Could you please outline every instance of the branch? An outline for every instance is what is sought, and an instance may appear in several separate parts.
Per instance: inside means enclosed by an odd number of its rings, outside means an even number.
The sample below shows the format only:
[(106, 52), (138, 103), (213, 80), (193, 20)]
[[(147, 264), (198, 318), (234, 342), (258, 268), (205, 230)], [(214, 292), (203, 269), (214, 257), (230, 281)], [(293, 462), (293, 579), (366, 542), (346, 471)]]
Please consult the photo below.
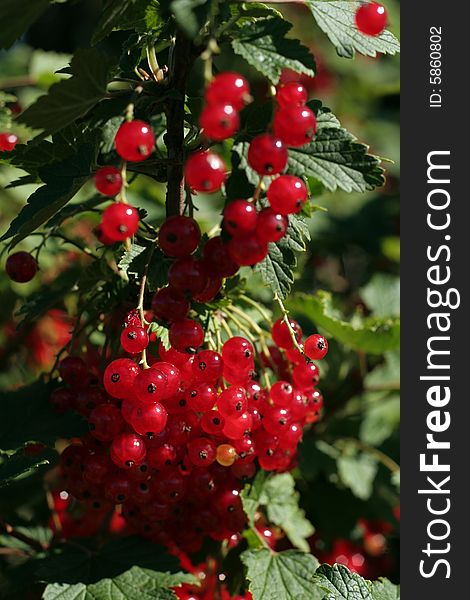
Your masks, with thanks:
[(48, 544), (43, 544), (37, 540), (29, 536), (18, 531), (11, 525), (6, 522), (2, 519), (0, 519), (0, 531), (4, 531), (8, 535), (24, 543), (29, 546), (33, 549), (39, 552), (42, 552), (48, 548)]

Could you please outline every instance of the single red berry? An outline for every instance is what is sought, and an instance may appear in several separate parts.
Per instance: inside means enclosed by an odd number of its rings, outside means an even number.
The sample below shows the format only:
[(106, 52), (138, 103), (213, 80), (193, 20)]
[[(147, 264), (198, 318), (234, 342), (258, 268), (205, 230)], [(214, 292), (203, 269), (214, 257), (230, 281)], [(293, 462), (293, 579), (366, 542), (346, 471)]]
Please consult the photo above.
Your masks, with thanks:
[(190, 295), (199, 293), (204, 289), (208, 279), (203, 263), (197, 258), (193, 256), (189, 256), (176, 260), (171, 266), (168, 273), (168, 282), (171, 287), (185, 294)]
[(239, 236), (230, 240), (228, 244), (228, 248), (230, 256), (234, 262), (240, 266), (253, 266), (264, 260), (268, 253), (268, 243), (260, 240), (255, 236), (251, 234), (246, 234), (248, 235)]
[(318, 367), (312, 363), (305, 363), (295, 367), (292, 374), (294, 382), (300, 390), (305, 391), (312, 390), (318, 383), (320, 379)]
[(248, 405), (247, 394), (245, 389), (239, 386), (232, 386), (222, 391), (217, 401), (217, 407), (221, 414), (227, 419), (238, 419), (246, 410)]
[(311, 141), (316, 132), (317, 128), (316, 117), (312, 110), (306, 106), (293, 106), (284, 108), (276, 112), (273, 121), (273, 132), (286, 146), (299, 147)]
[(64, 382), (74, 387), (85, 387), (88, 382), (89, 371), (84, 361), (80, 357), (68, 356), (61, 360), (58, 367), (59, 369), (59, 373)]
[(96, 189), (102, 194), (109, 197), (115, 196), (122, 190), (122, 177), (119, 169), (113, 166), (105, 166), (97, 170), (94, 180)]
[(217, 452), (217, 447), (215, 443), (208, 438), (200, 437), (191, 440), (188, 444), (188, 455), (191, 462), (196, 466), (203, 467), (207, 467), (215, 461)]
[(289, 382), (280, 380), (274, 383), (271, 388), (270, 392), (270, 396), (272, 401), (275, 406), (282, 407), (286, 407), (290, 405), (292, 401), (293, 397), (293, 387)]
[(103, 377), (103, 383), (106, 390), (109, 395), (115, 398), (123, 399), (133, 394), (133, 384), (136, 377), (140, 372), (140, 369), (136, 363), (130, 359), (124, 358), (113, 360), (106, 368)]
[(147, 451), (147, 461), (150, 467), (156, 469), (160, 469), (172, 466), (175, 466), (177, 457), (177, 452), (174, 446), (170, 444), (163, 444), (162, 446), (151, 448)]
[(159, 231), (158, 240), (159, 245), (166, 256), (177, 258), (182, 258), (191, 255), (196, 249), (201, 238), (201, 232), (199, 226), (195, 220), (189, 217), (183, 216), (174, 216), (167, 219), (162, 225)]
[(155, 138), (152, 130), (149, 124), (141, 120), (125, 121), (119, 128), (116, 134), (115, 141), (115, 147), (118, 154), (125, 160), (133, 162), (138, 162), (144, 160), (152, 153), (155, 143)]
[(249, 462), (253, 462), (256, 457), (256, 448), (255, 443), (252, 437), (245, 434), (242, 438), (237, 439), (233, 442), (237, 455), (238, 461)]
[(229, 339), (224, 343), (222, 350), (222, 357), (225, 365), (234, 368), (243, 370), (252, 367), (254, 359), (254, 349), (252, 343), (240, 336), (236, 336)]
[(111, 441), (121, 432), (124, 427), (124, 421), (120, 410), (115, 405), (109, 404), (101, 404), (92, 410), (89, 419), (89, 423), (92, 436), (101, 441)]
[(204, 413), (211, 410), (214, 406), (217, 400), (217, 392), (214, 386), (205, 382), (203, 382), (189, 387), (184, 394), (189, 408), (194, 411)]
[(61, 468), (65, 473), (82, 471), (84, 465), (89, 455), (88, 450), (84, 446), (76, 444), (71, 444), (64, 449), (60, 456), (60, 464)]
[(135, 490), (135, 484), (124, 472), (113, 472), (104, 480), (104, 485), (105, 495), (107, 499), (116, 504), (121, 504), (132, 498)]
[(281, 86), (277, 91), (276, 98), (278, 104), (281, 108), (285, 108), (293, 106), (301, 106), (305, 105), (308, 99), (308, 92), (304, 85), (296, 81), (290, 81)]
[(252, 423), (253, 417), (249, 411), (244, 412), (237, 418), (226, 419), (225, 424), (223, 428), (223, 433), (228, 439), (232, 440), (236, 440), (247, 434), (251, 431), (252, 427)]
[(124, 328), (120, 337), (120, 342), (123, 349), (130, 354), (137, 354), (143, 351), (149, 345), (149, 338), (146, 330), (140, 326), (131, 325)]
[[(279, 319), (273, 324), (272, 331), (272, 338), (274, 342), (278, 347), (286, 350), (292, 348), (294, 345), (289, 329), (286, 323), (283, 319)], [(293, 319), (289, 319), (289, 323), (295, 334), (295, 337), (298, 343), (301, 343), (302, 337), (302, 330), (299, 324)]]
[(164, 321), (177, 321), (185, 318), (189, 311), (190, 305), (183, 293), (170, 287), (166, 287), (157, 291), (152, 300), (152, 310), (157, 318)]
[[(222, 285), (222, 278), (218, 277), (214, 278), (208, 276), (207, 282), (203, 290), (199, 293), (193, 294), (193, 300), (200, 303), (204, 304), (209, 302), (216, 298), (221, 289)], [(202, 262), (204, 266), (207, 272), (207, 270), (205, 262)]]
[(307, 406), (308, 410), (312, 410), (318, 413), (323, 407), (324, 403), (324, 399), (322, 394), (319, 390), (315, 389), (314, 390), (306, 393), (307, 401)]
[(155, 366), (141, 371), (136, 377), (133, 384), (133, 390), (138, 400), (143, 403), (148, 404), (153, 404), (156, 402), (161, 400), (165, 392), (167, 384), (167, 378), (165, 374), (158, 369), (158, 362)]
[(81, 415), (88, 416), (95, 407), (108, 402), (109, 398), (105, 392), (100, 388), (96, 386), (90, 386), (78, 390), (75, 401), (75, 408)]
[(328, 351), (328, 343), (326, 339), (322, 336), (318, 334), (314, 334), (307, 338), (304, 344), (304, 350), (307, 357), (313, 360), (320, 360), (324, 358)]
[(196, 380), (204, 382), (215, 382), (222, 376), (223, 366), (223, 360), (220, 353), (210, 350), (203, 350), (196, 355), (192, 367), (192, 371)]
[(229, 234), (236, 237), (250, 233), (256, 229), (257, 223), (257, 214), (255, 205), (245, 200), (235, 200), (227, 204), (224, 210), (224, 222), (223, 220), (224, 227)]
[(240, 462), (236, 461), (232, 466), (231, 469), (232, 474), (238, 479), (243, 480), (241, 481), (246, 481), (250, 479), (255, 475), (256, 471), (256, 465), (253, 463)]
[(289, 407), (293, 420), (302, 420), (307, 412), (307, 399), (301, 390), (294, 388), (292, 400)]
[(110, 455), (111, 459), (118, 467), (127, 469), (140, 464), (144, 461), (146, 453), (146, 447), (143, 438), (139, 435), (132, 433), (121, 433), (113, 439), (110, 450)]
[(231, 104), (237, 110), (242, 109), (245, 104), (250, 101), (250, 90), (249, 85), (246, 79), (238, 73), (234, 72), (224, 72), (215, 76), (208, 86), (205, 95), (207, 103), (213, 105), (218, 105)]
[(286, 233), (288, 226), (288, 217), (275, 212), (271, 208), (267, 207), (260, 211), (257, 222), (256, 231), (257, 238), (264, 243), (279, 241)]
[(22, 251), (11, 254), (6, 261), (5, 269), (7, 274), (12, 281), (19, 283), (26, 283), (33, 279), (38, 269), (38, 265), (36, 260), (30, 253)]
[(287, 431), (291, 421), (290, 411), (286, 408), (278, 407), (271, 407), (264, 412), (263, 419), (263, 427), (271, 434), (281, 437)]
[(356, 26), (361, 33), (371, 36), (379, 36), (384, 30), (387, 23), (387, 12), (384, 6), (376, 2), (363, 2), (358, 8), (355, 15)]
[(291, 175), (282, 175), (272, 181), (267, 191), (267, 197), (271, 207), (277, 214), (286, 215), (300, 212), (308, 197), (308, 192), (305, 184), (302, 179)]
[(158, 362), (152, 365), (165, 375), (167, 380), (166, 387), (162, 395), (162, 399), (168, 398), (174, 395), (178, 390), (180, 386), (182, 379), (181, 373), (179, 369), (174, 365), (168, 362)]
[(18, 142), (17, 136), (11, 133), (6, 132), (2, 132), (0, 135), (0, 152), (5, 151), (9, 152), (12, 151)]
[(208, 273), (225, 278), (231, 277), (236, 274), (239, 268), (238, 264), (233, 261), (229, 254), (228, 247), (224, 242), (220, 236), (216, 236), (207, 241), (203, 249), (202, 259)]
[(301, 364), (305, 361), (305, 357), (304, 356), (297, 348), (293, 347), (292, 348), (286, 349), (285, 354), (288, 361), (294, 364)]
[(301, 424), (297, 422), (292, 422), (288, 425), (287, 430), (283, 430), (284, 432), (279, 438), (279, 448), (284, 449), (295, 450), (302, 438), (303, 432)]
[(203, 431), (211, 435), (218, 435), (222, 433), (223, 428), (225, 424), (225, 419), (222, 415), (218, 410), (211, 410), (204, 413), (201, 419), (201, 426)]
[(97, 452), (88, 456), (83, 465), (83, 479), (88, 483), (96, 485), (100, 485), (105, 480), (109, 473), (111, 468), (110, 462), (108, 456), (103, 452)]
[(174, 365), (180, 369), (184, 369), (185, 367), (190, 361), (192, 357), (188, 354), (184, 352), (180, 352), (171, 347), (166, 349), (162, 342), (161, 344), (160, 342), (158, 351), (161, 359), (162, 360)]
[(212, 193), (220, 189), (227, 176), (226, 167), (221, 157), (214, 152), (210, 151), (200, 151), (190, 155), (186, 162), (184, 171), (186, 182), (190, 188), (196, 192)]
[(101, 227), (103, 232), (110, 240), (117, 241), (122, 241), (134, 235), (137, 231), (139, 223), (139, 215), (137, 210), (133, 207), (127, 204), (119, 202), (115, 202), (106, 208), (102, 216)]
[(94, 233), (100, 243), (106, 246), (112, 245), (116, 242), (112, 239), (107, 237), (104, 233), (100, 224), (94, 229)]
[(194, 353), (202, 344), (204, 340), (204, 330), (198, 322), (190, 319), (185, 319), (172, 323), (169, 332), (169, 339), (173, 348), (180, 352), (185, 352)]
[(287, 148), (279, 138), (269, 134), (261, 134), (254, 138), (250, 144), (248, 151), (248, 163), (256, 172), (262, 175), (273, 175), (281, 172), (287, 166), (288, 154)]
[(164, 503), (172, 504), (181, 501), (186, 493), (187, 485), (185, 478), (177, 471), (179, 470), (170, 469), (160, 475), (155, 483), (155, 492), (157, 499)]
[(158, 402), (151, 404), (143, 404), (136, 409), (132, 415), (130, 423), (136, 432), (141, 435), (151, 439), (165, 428), (167, 421), (167, 412), (163, 405)]
[(227, 138), (232, 137), (239, 128), (240, 124), (238, 113), (234, 106), (230, 104), (225, 104), (209, 105), (205, 106), (200, 115), (199, 122), (201, 128), (204, 129), (204, 133), (207, 138), (217, 141), (221, 141)]

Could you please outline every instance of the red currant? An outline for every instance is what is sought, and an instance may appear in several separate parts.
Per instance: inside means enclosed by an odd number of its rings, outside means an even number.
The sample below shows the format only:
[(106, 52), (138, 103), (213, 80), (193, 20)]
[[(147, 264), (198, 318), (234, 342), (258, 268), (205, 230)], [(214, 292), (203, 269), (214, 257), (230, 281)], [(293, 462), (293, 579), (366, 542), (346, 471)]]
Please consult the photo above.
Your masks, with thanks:
[(208, 240), (205, 245), (203, 251), (203, 262), (205, 265), (208, 273), (225, 278), (231, 277), (236, 274), (239, 268), (238, 264), (231, 259), (227, 246), (219, 235)]
[(160, 469), (167, 467), (174, 466), (176, 463), (177, 456), (177, 452), (174, 446), (170, 444), (162, 444), (164, 445), (154, 448), (150, 448), (147, 453), (147, 459), (148, 463), (151, 468)]
[(284, 215), (300, 212), (308, 197), (308, 192), (305, 184), (301, 178), (289, 175), (282, 175), (272, 181), (267, 191), (267, 195), (271, 208), (277, 213)]
[(180, 352), (185, 352), (194, 353), (202, 344), (204, 340), (204, 330), (198, 322), (190, 319), (185, 319), (172, 323), (169, 332), (169, 339), (173, 348)]
[(240, 124), (238, 113), (234, 106), (227, 104), (218, 104), (216, 105), (207, 105), (202, 111), (199, 120), (200, 127), (204, 129), (204, 133), (207, 138), (217, 141), (221, 141), (227, 138), (232, 137), (239, 128)]
[(227, 174), (225, 164), (219, 155), (211, 151), (200, 151), (191, 155), (186, 162), (185, 169), (185, 174), (186, 182), (190, 188), (196, 192), (212, 193), (220, 189), (226, 178)]
[(265, 411), (263, 419), (263, 427), (270, 433), (277, 436), (282, 436), (287, 431), (291, 421), (290, 413), (288, 409), (280, 407), (272, 407)]
[(216, 460), (217, 448), (215, 443), (208, 438), (200, 437), (192, 440), (188, 443), (188, 456), (190, 460), (195, 466), (202, 467), (208, 466)]
[(233, 445), (227, 444), (222, 444), (217, 447), (216, 456), (216, 461), (221, 465), (225, 467), (229, 467), (229, 466), (233, 465), (237, 457), (237, 453)]
[(292, 422), (288, 425), (287, 430), (282, 430), (284, 431), (283, 435), (279, 437), (279, 447), (282, 449), (295, 450), (302, 438), (303, 432), (301, 424), (297, 422)]
[(169, 470), (161, 474), (162, 475), (155, 481), (155, 491), (157, 499), (164, 503), (174, 504), (181, 501), (186, 493), (187, 485), (185, 478), (176, 470)]
[(127, 161), (136, 162), (146, 159), (152, 153), (155, 143), (155, 138), (152, 130), (149, 124), (141, 120), (125, 121), (119, 128), (116, 134), (115, 141), (115, 148), (120, 157)]
[(261, 241), (253, 235), (248, 234), (231, 239), (228, 244), (228, 248), (230, 256), (234, 262), (240, 266), (253, 266), (264, 260), (268, 253), (268, 243)]
[(195, 379), (206, 382), (215, 382), (222, 376), (223, 366), (223, 360), (220, 354), (211, 350), (204, 350), (196, 354), (192, 369)]
[(226, 419), (237, 419), (247, 409), (248, 403), (246, 391), (245, 389), (239, 386), (232, 386), (222, 391), (217, 401), (217, 408)]
[(166, 287), (157, 291), (152, 300), (152, 310), (157, 318), (164, 321), (177, 321), (185, 318), (189, 311), (190, 305), (183, 293), (170, 287)]
[(158, 402), (151, 404), (145, 404), (137, 408), (132, 415), (130, 423), (137, 433), (151, 439), (165, 428), (167, 421), (167, 412), (163, 406)]
[(275, 406), (282, 407), (286, 407), (290, 405), (292, 401), (293, 397), (293, 387), (289, 382), (280, 380), (274, 383), (271, 388), (270, 392), (270, 396), (272, 401)]
[(85, 363), (80, 357), (68, 356), (60, 361), (59, 366), (59, 373), (64, 382), (75, 387), (83, 387), (87, 386), (89, 373), (88, 368)]
[(204, 289), (208, 279), (206, 273), (203, 263), (198, 258), (191, 256), (176, 260), (171, 266), (168, 273), (168, 280), (169, 284), (172, 288), (189, 295), (200, 293)]
[(222, 350), (222, 357), (224, 362), (227, 366), (239, 369), (251, 368), (254, 360), (254, 349), (252, 344), (244, 338), (239, 336), (228, 339), (224, 344)]
[(258, 173), (264, 175), (273, 175), (280, 172), (286, 167), (288, 158), (288, 152), (286, 147), (280, 139), (269, 134), (261, 134), (254, 138), (249, 147), (248, 152), (248, 164)]
[(180, 386), (182, 379), (181, 374), (178, 368), (174, 365), (168, 362), (159, 362), (154, 365), (155, 369), (156, 368), (166, 376), (166, 387), (162, 395), (162, 399), (168, 398), (174, 395), (178, 390)]
[(226, 419), (225, 424), (223, 428), (223, 434), (228, 438), (232, 440), (237, 440), (251, 431), (253, 417), (249, 411), (244, 412), (237, 418)]
[(275, 212), (270, 207), (262, 209), (258, 216), (256, 231), (257, 238), (264, 243), (279, 241), (285, 235), (288, 225), (288, 219), (287, 217)]
[(358, 8), (356, 12), (355, 19), (356, 25), (359, 31), (365, 35), (376, 36), (380, 35), (385, 29), (387, 21), (387, 12), (384, 6), (376, 2), (363, 2)]
[(305, 363), (295, 367), (292, 374), (294, 382), (302, 391), (308, 390), (312, 390), (318, 383), (320, 379), (318, 367), (312, 363)]
[(18, 142), (17, 136), (11, 133), (3, 132), (0, 135), (0, 152), (6, 151), (8, 152), (12, 151)]
[(75, 393), (71, 390), (67, 388), (62, 387), (54, 390), (51, 394), (50, 398), (50, 402), (55, 409), (59, 412), (64, 412), (69, 409), (73, 407), (76, 399)]
[[(207, 282), (203, 290), (199, 293), (193, 294), (193, 299), (197, 302), (204, 304), (214, 300), (220, 291), (222, 286), (222, 279), (219, 277), (214, 278), (208, 277)], [(207, 269), (205, 262), (203, 262), (205, 268)]]
[(256, 467), (254, 463), (239, 462), (237, 461), (231, 466), (231, 471), (236, 478), (245, 481), (252, 478), (256, 472)]
[(106, 208), (102, 216), (101, 227), (103, 232), (110, 240), (117, 241), (122, 241), (134, 235), (137, 231), (139, 223), (139, 215), (136, 209), (127, 204), (119, 202), (115, 202)]
[(155, 366), (140, 372), (135, 379), (133, 385), (133, 389), (136, 396), (139, 401), (146, 404), (148, 403), (152, 404), (162, 399), (162, 397), (165, 393), (167, 384), (167, 379), (165, 374), (158, 369), (158, 362)]
[(322, 336), (318, 334), (314, 334), (307, 338), (304, 344), (304, 349), (306, 356), (313, 360), (320, 360), (324, 358), (328, 351), (328, 343), (326, 339)]
[(222, 433), (223, 428), (225, 424), (225, 419), (222, 415), (218, 410), (211, 410), (205, 413), (204, 413), (201, 419), (201, 426), (203, 431), (211, 435), (217, 435)]
[(196, 249), (201, 238), (201, 232), (199, 226), (195, 220), (189, 217), (183, 216), (174, 216), (167, 219), (162, 225), (159, 231), (158, 240), (159, 245), (166, 256), (177, 258), (182, 258), (191, 255)]
[(96, 485), (100, 485), (105, 480), (109, 473), (111, 467), (108, 456), (103, 452), (97, 452), (88, 456), (83, 465), (83, 479), (88, 483)]
[(111, 459), (118, 467), (127, 469), (140, 464), (144, 461), (146, 453), (146, 447), (142, 437), (133, 433), (121, 433), (113, 439), (110, 450), (110, 455)]
[(113, 361), (107, 366), (103, 378), (103, 384), (108, 394), (112, 397), (122, 399), (132, 395), (133, 391), (133, 384), (136, 377), (140, 372), (139, 366), (130, 359), (122, 358)]
[(124, 422), (120, 409), (111, 404), (101, 404), (92, 410), (89, 418), (89, 422), (92, 436), (101, 441), (111, 441), (121, 432), (124, 427)]
[[(279, 319), (273, 324), (272, 331), (272, 338), (274, 342), (278, 347), (286, 350), (292, 348), (294, 345), (289, 329), (284, 319)], [(294, 331), (297, 342), (300, 343), (302, 339), (302, 330), (299, 324), (293, 319), (289, 318), (289, 322), (292, 330)]]
[(276, 99), (278, 104), (281, 108), (287, 108), (293, 106), (301, 106), (305, 105), (308, 99), (308, 93), (306, 87), (299, 82), (291, 81), (281, 86), (277, 91)]
[(11, 254), (6, 261), (5, 269), (7, 274), (12, 281), (19, 283), (25, 283), (31, 281), (35, 275), (38, 269), (38, 265), (36, 260), (30, 253), (23, 251), (22, 251)]
[(162, 343), (160, 343), (158, 352), (161, 359), (170, 363), (176, 366), (181, 370), (188, 364), (191, 358), (187, 353), (183, 352), (179, 352), (173, 348), (166, 349)]
[(229, 104), (233, 105), (239, 111), (250, 99), (250, 92), (249, 85), (245, 78), (238, 73), (234, 72), (224, 72), (215, 76), (207, 87), (205, 96), (208, 103), (212, 105), (220, 105)]
[(143, 351), (149, 345), (149, 338), (147, 332), (143, 327), (131, 325), (124, 328), (121, 334), (120, 341), (122, 347), (128, 354), (137, 354)]
[(208, 383), (201, 383), (197, 385), (189, 387), (185, 394), (189, 408), (195, 411), (204, 413), (211, 410), (214, 406), (217, 400), (217, 394), (216, 389)]
[(255, 461), (256, 455), (256, 449), (255, 444), (252, 437), (245, 435), (238, 439), (233, 442), (237, 455), (238, 461), (251, 462)]
[(280, 109), (275, 115), (273, 121), (273, 130), (275, 135), (287, 146), (298, 147), (310, 142), (315, 134), (317, 129), (316, 117), (312, 110), (306, 106), (293, 106)]
[(102, 194), (109, 197), (116, 196), (121, 190), (123, 181), (119, 169), (113, 166), (106, 166), (101, 168), (96, 172), (94, 180), (96, 189)]
[(223, 223), (225, 228), (229, 234), (235, 237), (247, 234), (252, 232), (256, 229), (257, 223), (257, 214), (255, 205), (245, 200), (234, 200), (227, 205), (224, 210), (224, 219)]
[(116, 504), (121, 504), (130, 499), (133, 495), (135, 488), (134, 482), (129, 479), (125, 473), (119, 472), (109, 474), (109, 477), (105, 479), (104, 485), (105, 495), (107, 499)]

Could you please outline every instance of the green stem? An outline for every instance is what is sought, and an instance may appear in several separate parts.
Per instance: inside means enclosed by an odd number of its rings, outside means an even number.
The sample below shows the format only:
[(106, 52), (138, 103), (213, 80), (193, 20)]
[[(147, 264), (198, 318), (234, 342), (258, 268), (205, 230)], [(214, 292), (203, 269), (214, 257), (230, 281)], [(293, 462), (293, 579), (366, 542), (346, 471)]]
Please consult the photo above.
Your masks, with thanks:
[(297, 339), (296, 335), (290, 323), (289, 314), (283, 303), (281, 299), (276, 292), (274, 295), (274, 299), (277, 303), (280, 309), (283, 316), (282, 319), (286, 325), (292, 340), (294, 347), (304, 356), (305, 356), (303, 348), (299, 343)]

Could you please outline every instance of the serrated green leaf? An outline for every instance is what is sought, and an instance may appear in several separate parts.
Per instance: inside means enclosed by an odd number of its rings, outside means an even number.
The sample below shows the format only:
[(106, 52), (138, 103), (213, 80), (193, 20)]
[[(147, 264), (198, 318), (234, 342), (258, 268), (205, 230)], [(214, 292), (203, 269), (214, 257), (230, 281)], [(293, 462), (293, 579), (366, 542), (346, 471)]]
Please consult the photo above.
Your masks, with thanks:
[(86, 423), (77, 413), (70, 413), (60, 414), (54, 410), (49, 401), (53, 386), (38, 380), (31, 385), (9, 392), (5, 392), (0, 395), (0, 400), (2, 408), (2, 418), (0, 422), (0, 449), (4, 451), (18, 450), (28, 443), (38, 442), (52, 447), (59, 437), (65, 438), (76, 437), (86, 432), (88, 428)]
[(400, 49), (400, 44), (393, 34), (386, 30), (378, 36), (370, 36), (362, 34), (357, 28), (355, 21), (355, 14), (361, 3), (356, 1), (335, 1), (307, 0), (306, 2), (313, 14), (319, 26), (328, 36), (336, 48), (339, 55), (348, 58), (353, 58), (356, 51), (367, 56), (375, 57), (378, 53), (395, 55)]
[(392, 584), (387, 578), (382, 578), (378, 580), (371, 583), (372, 587), (372, 595), (375, 600), (400, 600), (400, 586)]
[(73, 58), (70, 65), (72, 77), (61, 81), (52, 86), (47, 94), (41, 97), (23, 112), (19, 116), (17, 120), (34, 129), (42, 129), (49, 133), (57, 132), (84, 115), (105, 96), (109, 73), (111, 65), (108, 57), (95, 49), (78, 49)]
[(41, 467), (49, 467), (56, 462), (58, 454), (53, 450), (49, 449), (45, 449), (36, 455), (28, 455), (23, 450), (9, 456), (6, 455), (0, 456), (0, 488), (15, 482), (14, 481), (19, 477), (35, 471)]
[(355, 496), (363, 500), (368, 500), (372, 494), (374, 481), (378, 470), (378, 465), (375, 459), (365, 453), (358, 453), (354, 455), (343, 455), (339, 457), (337, 462), (338, 474), (344, 485), (351, 489)]
[(383, 317), (388, 316), (398, 316), (400, 313), (400, 281), (398, 277), (391, 275), (380, 273), (376, 273), (368, 283), (364, 287), (359, 290), (360, 294), (367, 306), (375, 316)]
[(328, 593), (323, 600), (400, 600), (400, 588), (386, 579), (382, 579), (372, 582), (364, 580), (361, 576), (356, 573), (351, 572), (343, 565), (338, 564), (331, 566), (324, 564), (317, 571), (314, 578), (315, 584)]
[(0, 48), (6, 49), (10, 47), (49, 6), (49, 0), (3, 0), (0, 4)]
[(332, 305), (332, 297), (330, 293), (323, 291), (319, 291), (314, 295), (298, 294), (288, 299), (288, 308), (299, 315), (309, 318), (315, 325), (320, 327), (343, 344), (356, 350), (374, 354), (381, 354), (398, 348), (400, 340), (400, 323), (398, 318), (367, 318), (358, 323), (348, 322), (335, 311)]
[(170, 588), (179, 586), (185, 583), (196, 584), (196, 579), (192, 575), (180, 573), (162, 573), (135, 566), (113, 579), (106, 578), (92, 584), (87, 585), (82, 583), (72, 585), (66, 584), (54, 583), (47, 586), (42, 596), (43, 600), (111, 600), (168, 600), (176, 600), (176, 595)]
[(254, 518), (257, 510), (261, 503), (261, 499), (263, 496), (264, 487), (269, 476), (267, 472), (260, 470), (251, 484), (246, 484), (240, 495), (242, 502), (244, 511), (252, 528), (255, 526)]
[(113, 0), (109, 0), (105, 6), (100, 19), (97, 25), (91, 43), (96, 44), (106, 37), (114, 30), (133, 30), (142, 33), (149, 33), (158, 28), (158, 26), (163, 27), (164, 21), (160, 20), (158, 14), (159, 2), (156, 0), (127, 0), (117, 3)]
[(291, 69), (296, 72), (308, 75), (314, 76), (316, 68), (315, 61), (308, 48), (302, 45), (298, 40), (284, 37), (293, 26), (283, 19), (274, 16), (264, 19), (260, 19), (252, 23), (248, 23), (239, 30), (232, 42), (232, 49), (265, 76), (274, 84), (278, 83), (283, 69)]
[(322, 600), (324, 595), (314, 584), (314, 577), (318, 562), (312, 555), (294, 550), (290, 550), (275, 554), (266, 548), (257, 550), (248, 550), (242, 553), (241, 559), (247, 569), (247, 578), (249, 582), (249, 588), (255, 600), (305, 600)]
[[(118, 268), (125, 273), (130, 274), (138, 275), (141, 269), (137, 265), (141, 263), (143, 258), (142, 255), (147, 249), (147, 247), (134, 243), (131, 247), (131, 249), (124, 252), (118, 264)], [(135, 261), (140, 257), (142, 259), (139, 261)]]

